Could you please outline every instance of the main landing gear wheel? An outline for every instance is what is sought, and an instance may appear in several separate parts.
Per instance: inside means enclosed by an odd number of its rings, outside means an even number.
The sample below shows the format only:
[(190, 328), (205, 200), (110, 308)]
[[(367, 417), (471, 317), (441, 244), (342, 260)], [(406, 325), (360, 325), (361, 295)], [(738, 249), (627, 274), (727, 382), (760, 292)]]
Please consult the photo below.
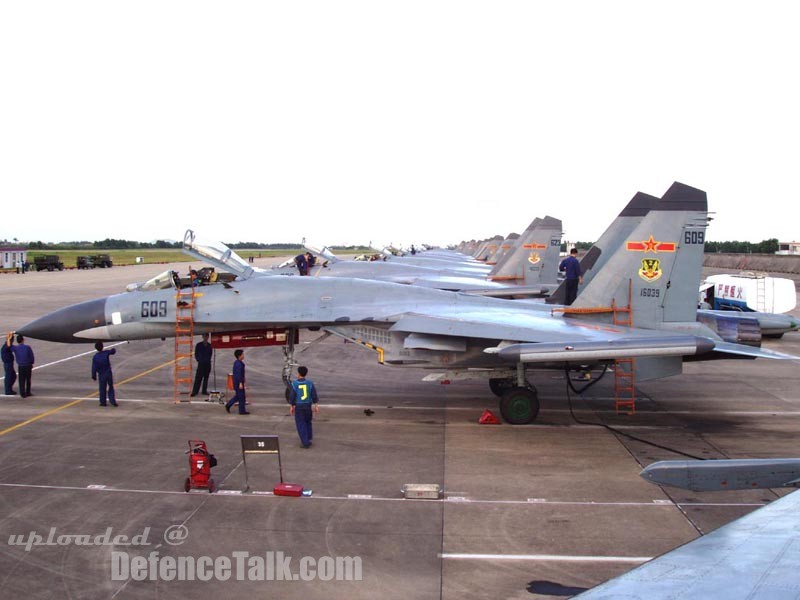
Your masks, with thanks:
[(493, 394), (498, 397), (502, 397), (504, 393), (515, 387), (516, 382), (514, 378), (491, 378), (489, 381), (489, 387)]
[(513, 387), (505, 392), (501, 397), (499, 406), (501, 414), (505, 421), (511, 424), (527, 424), (533, 422), (538, 414), (539, 410), (539, 406), (538, 395), (535, 389), (531, 389), (522, 387)]

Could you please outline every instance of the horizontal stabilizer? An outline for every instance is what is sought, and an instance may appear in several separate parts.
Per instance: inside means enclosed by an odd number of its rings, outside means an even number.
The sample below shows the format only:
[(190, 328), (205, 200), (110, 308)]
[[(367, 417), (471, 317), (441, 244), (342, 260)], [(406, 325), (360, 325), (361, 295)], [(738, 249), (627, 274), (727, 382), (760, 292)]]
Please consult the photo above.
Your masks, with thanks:
[(578, 342), (568, 344), (558, 343), (536, 343), (514, 344), (499, 348), (486, 348), (484, 352), (497, 355), (503, 359), (514, 362), (586, 361), (621, 358), (667, 356), (681, 356), (701, 354), (711, 351), (714, 347), (714, 342), (707, 338), (687, 335), (654, 339), (642, 338)]
[(698, 492), (707, 491), (736, 490), (762, 488), (797, 487), (800, 476), (800, 458), (782, 458), (780, 459), (727, 459), (696, 461), (677, 460), (671, 461), (661, 461), (650, 465), (641, 471), (640, 476), (650, 482)]
[(767, 349), (727, 342), (717, 341), (714, 346), (714, 351), (723, 353), (756, 358), (765, 358), (785, 360), (800, 360), (800, 357)]

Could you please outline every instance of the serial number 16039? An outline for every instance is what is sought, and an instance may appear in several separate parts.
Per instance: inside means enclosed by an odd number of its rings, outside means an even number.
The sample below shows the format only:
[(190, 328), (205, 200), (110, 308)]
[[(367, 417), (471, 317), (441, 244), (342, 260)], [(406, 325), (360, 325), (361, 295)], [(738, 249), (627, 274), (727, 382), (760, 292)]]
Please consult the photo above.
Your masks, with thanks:
[(659, 298), (660, 296), (660, 288), (641, 288), (640, 292), (640, 296), (644, 297), (648, 297)]

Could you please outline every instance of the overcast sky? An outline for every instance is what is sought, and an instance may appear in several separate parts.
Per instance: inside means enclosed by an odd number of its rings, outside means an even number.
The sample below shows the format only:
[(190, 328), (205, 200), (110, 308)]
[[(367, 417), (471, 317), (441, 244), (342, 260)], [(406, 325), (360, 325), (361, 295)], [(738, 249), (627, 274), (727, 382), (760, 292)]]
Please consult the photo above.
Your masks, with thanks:
[(637, 190), (660, 196), (676, 180), (706, 190), (714, 217), (708, 239), (800, 240), (800, 65), (799, 5), (795, 2), (614, 2), (327, 1), (277, 2), (0, 0), (0, 239), (59, 241), (121, 238), (137, 240), (178, 239), (191, 227), (202, 238), (228, 241), (299, 242), (302, 237), (321, 244), (452, 242), (522, 231), (535, 216), (561, 217), (567, 240), (594, 240)]

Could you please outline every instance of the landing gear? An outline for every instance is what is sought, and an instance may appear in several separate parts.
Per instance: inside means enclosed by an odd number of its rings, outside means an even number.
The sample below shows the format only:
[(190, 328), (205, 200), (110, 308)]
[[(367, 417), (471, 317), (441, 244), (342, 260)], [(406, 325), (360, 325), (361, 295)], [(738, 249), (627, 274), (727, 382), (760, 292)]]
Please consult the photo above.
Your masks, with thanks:
[(527, 424), (533, 422), (537, 417), (539, 410), (538, 394), (534, 386), (527, 382), (525, 375), (525, 364), (519, 361), (516, 366), (516, 378), (498, 378), (489, 380), (490, 388), (494, 394), (500, 397), (499, 410), (505, 421), (511, 424)]
[(523, 387), (513, 387), (505, 392), (501, 397), (499, 406), (502, 417), (510, 424), (527, 424), (533, 422), (537, 417), (539, 410), (538, 392), (534, 389)]
[(285, 398), (288, 404), (290, 402), (291, 390), (292, 370), (295, 364), (294, 359), (294, 352), (295, 330), (291, 328), (287, 330), (286, 344), (283, 349), (284, 357), (284, 363), (282, 373), (282, 377), (285, 387)]
[(498, 397), (502, 397), (504, 393), (516, 386), (515, 385), (515, 380), (512, 378), (493, 378), (489, 380), (489, 386), (492, 393)]

